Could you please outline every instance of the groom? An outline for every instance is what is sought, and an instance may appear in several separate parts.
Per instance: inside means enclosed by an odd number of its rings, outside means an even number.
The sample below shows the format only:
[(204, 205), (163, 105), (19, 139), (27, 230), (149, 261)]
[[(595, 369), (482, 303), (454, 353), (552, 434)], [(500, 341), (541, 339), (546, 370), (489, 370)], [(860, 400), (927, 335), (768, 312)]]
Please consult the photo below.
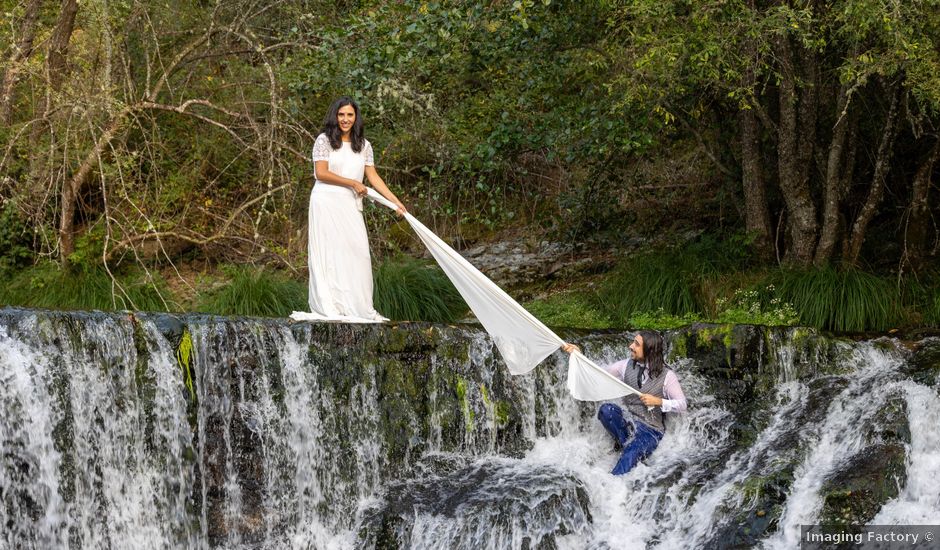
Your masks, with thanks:
[[(614, 363), (607, 367), (608, 372), (629, 385), (640, 390), (641, 395), (631, 394), (623, 398), (623, 407), (610, 403), (601, 406), (597, 417), (615, 440), (615, 445), (623, 448), (622, 454), (611, 474), (618, 475), (626, 474), (641, 460), (649, 456), (658, 446), (665, 432), (664, 414), (669, 413), (684, 413), (687, 408), (687, 402), (677, 376), (664, 362), (662, 337), (658, 332), (645, 330), (637, 333), (630, 346), (631, 358)], [(576, 345), (566, 343), (561, 348), (569, 354), (576, 350), (580, 351)]]

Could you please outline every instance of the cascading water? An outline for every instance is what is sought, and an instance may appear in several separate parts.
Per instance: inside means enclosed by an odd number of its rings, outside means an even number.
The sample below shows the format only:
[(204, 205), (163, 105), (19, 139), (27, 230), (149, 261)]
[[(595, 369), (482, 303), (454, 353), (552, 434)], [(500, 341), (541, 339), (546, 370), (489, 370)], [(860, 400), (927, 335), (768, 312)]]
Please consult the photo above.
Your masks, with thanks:
[[(940, 523), (940, 401), (935, 382), (906, 375), (906, 352), (891, 342), (808, 341), (800, 331), (758, 331), (747, 346), (690, 349), (686, 334), (670, 333), (675, 365), (691, 404), (689, 413), (673, 423), (655, 455), (622, 478), (608, 474), (618, 456), (594, 415), (597, 405), (572, 401), (564, 387), (564, 359), (560, 353), (527, 376), (508, 376), (485, 333), (474, 327), (313, 325), (245, 319), (35, 312), (6, 309), (0, 317), (0, 548), (610, 548), (793, 548), (801, 524), (842, 517), (846, 483), (867, 467), (893, 479), (865, 521), (872, 523)], [(627, 355), (625, 334), (598, 334), (580, 339), (588, 355), (607, 363)], [(697, 334), (704, 341), (731, 338), (707, 327)], [(871, 456), (895, 458), (872, 467)]]

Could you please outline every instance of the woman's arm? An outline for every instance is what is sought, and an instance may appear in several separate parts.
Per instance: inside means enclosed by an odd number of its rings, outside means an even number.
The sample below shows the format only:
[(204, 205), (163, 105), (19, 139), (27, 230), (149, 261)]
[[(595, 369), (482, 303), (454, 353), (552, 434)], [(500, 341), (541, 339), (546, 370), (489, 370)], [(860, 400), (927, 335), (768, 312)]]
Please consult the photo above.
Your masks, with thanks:
[(370, 184), (381, 194), (390, 201), (394, 203), (398, 206), (398, 211), (401, 215), (407, 212), (406, 208), (393, 192), (388, 188), (384, 181), (379, 175), (373, 165), (367, 165), (365, 168), (365, 175)]
[(326, 160), (315, 161), (315, 175), (316, 179), (322, 182), (337, 185), (344, 186), (352, 188), (355, 193), (360, 196), (367, 194), (367, 188), (362, 183), (349, 178), (345, 178), (333, 173), (329, 169), (329, 162)]

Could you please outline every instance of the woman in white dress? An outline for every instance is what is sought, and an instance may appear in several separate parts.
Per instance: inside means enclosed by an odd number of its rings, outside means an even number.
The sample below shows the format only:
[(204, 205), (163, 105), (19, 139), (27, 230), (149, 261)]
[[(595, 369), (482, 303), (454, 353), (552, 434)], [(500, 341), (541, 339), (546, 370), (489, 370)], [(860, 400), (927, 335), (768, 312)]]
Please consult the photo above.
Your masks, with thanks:
[(333, 320), (349, 322), (382, 322), (387, 320), (374, 309), (372, 300), (373, 282), (368, 238), (362, 214), (362, 201), (369, 189), (362, 183), (364, 176), (376, 191), (398, 206), (399, 215), (406, 212), (404, 205), (388, 188), (375, 169), (372, 145), (364, 137), (363, 122), (356, 102), (348, 97), (341, 97), (332, 104), (324, 121), (322, 132), (315, 140), (312, 153), (315, 169), (315, 183), (310, 195), (308, 252), (310, 313), (294, 312), (291, 317), (298, 320)]

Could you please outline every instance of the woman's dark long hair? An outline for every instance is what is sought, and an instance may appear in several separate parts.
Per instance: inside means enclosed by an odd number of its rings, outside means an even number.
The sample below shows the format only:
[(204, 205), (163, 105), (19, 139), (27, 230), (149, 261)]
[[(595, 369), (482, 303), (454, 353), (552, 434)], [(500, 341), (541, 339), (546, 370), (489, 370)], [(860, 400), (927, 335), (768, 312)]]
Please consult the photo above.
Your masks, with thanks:
[(326, 134), (331, 146), (334, 150), (339, 149), (342, 145), (342, 132), (338, 124), (338, 113), (339, 109), (350, 104), (355, 112), (356, 118), (350, 132), (352, 150), (358, 153), (362, 151), (365, 142), (363, 121), (358, 104), (351, 98), (347, 96), (342, 96), (334, 101), (330, 107), (323, 121), (322, 133)]
[(663, 339), (659, 332), (650, 330), (643, 330), (638, 333), (642, 338), (643, 355), (648, 369), (650, 379), (654, 379), (660, 376), (665, 366), (663, 355)]

